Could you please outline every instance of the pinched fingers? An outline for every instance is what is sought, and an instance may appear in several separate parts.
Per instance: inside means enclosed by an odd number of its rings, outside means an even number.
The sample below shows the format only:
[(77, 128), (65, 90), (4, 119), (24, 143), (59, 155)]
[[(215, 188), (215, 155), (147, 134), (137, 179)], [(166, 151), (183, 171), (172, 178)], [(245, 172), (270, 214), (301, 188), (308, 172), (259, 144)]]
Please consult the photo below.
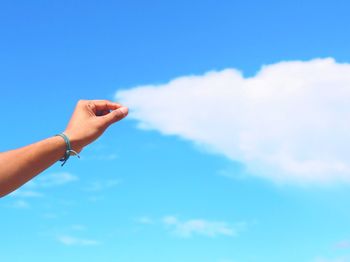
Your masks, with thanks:
[(92, 114), (99, 117), (98, 123), (99, 122), (101, 126), (101, 127), (105, 128), (110, 125), (122, 119), (127, 116), (128, 112), (128, 108), (123, 106), (118, 103), (116, 103), (106, 100), (81, 100), (80, 102), (79, 100), (79, 105), (83, 107), (87, 107)]
[(96, 110), (101, 111), (110, 110), (114, 110), (120, 108), (121, 106), (120, 104), (116, 103), (106, 100), (92, 100), (88, 102), (94, 105)]
[(127, 116), (128, 112), (128, 108), (123, 106), (122, 106), (115, 110), (114, 110), (107, 114), (103, 116), (102, 116), (104, 121), (106, 125), (110, 125), (122, 119)]
[(108, 100), (80, 100), (78, 104), (79, 107), (85, 111), (85, 109), (92, 114), (96, 116), (103, 116), (108, 114), (113, 110), (115, 110), (123, 106), (118, 103), (112, 102)]

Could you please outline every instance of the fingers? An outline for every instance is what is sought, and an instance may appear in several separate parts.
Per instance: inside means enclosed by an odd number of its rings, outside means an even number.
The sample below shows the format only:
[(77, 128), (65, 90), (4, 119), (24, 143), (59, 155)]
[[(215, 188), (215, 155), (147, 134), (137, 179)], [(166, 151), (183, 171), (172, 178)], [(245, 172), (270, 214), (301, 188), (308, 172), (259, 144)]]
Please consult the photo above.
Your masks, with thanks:
[(120, 108), (121, 106), (120, 104), (116, 103), (106, 100), (92, 100), (91, 102), (95, 104), (97, 110), (107, 110), (105, 109), (114, 110)]
[(122, 119), (127, 116), (128, 112), (128, 108), (123, 106), (122, 106), (115, 110), (114, 110), (107, 114), (101, 117), (106, 125), (110, 125)]
[(121, 105), (117, 103), (112, 102), (107, 100), (89, 100), (85, 101), (81, 101), (84, 103), (84, 102), (95, 112), (93, 113), (107, 111), (111, 110), (115, 110), (121, 107)]
[(87, 106), (96, 116), (98, 116), (100, 122), (103, 126), (107, 126), (112, 124), (124, 118), (128, 113), (128, 108), (116, 103), (106, 100), (81, 100), (80, 102), (79, 100), (79, 105), (85, 107)]

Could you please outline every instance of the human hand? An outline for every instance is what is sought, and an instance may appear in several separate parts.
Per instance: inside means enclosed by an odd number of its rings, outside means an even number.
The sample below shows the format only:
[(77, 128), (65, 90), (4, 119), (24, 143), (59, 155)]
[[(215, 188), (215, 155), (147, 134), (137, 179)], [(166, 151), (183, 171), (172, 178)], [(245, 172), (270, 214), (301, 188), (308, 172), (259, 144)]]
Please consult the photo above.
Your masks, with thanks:
[(84, 147), (92, 142), (102, 135), (107, 128), (112, 124), (122, 119), (127, 116), (128, 112), (128, 108), (116, 103), (106, 100), (80, 100), (78, 103), (66, 129), (64, 132), (70, 140), (73, 150), (80, 152)]

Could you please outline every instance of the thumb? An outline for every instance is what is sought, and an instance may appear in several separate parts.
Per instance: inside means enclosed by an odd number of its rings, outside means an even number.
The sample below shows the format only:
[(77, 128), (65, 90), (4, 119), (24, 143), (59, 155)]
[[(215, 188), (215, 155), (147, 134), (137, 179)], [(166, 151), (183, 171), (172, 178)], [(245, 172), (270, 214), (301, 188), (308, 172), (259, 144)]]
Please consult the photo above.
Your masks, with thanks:
[(128, 112), (128, 108), (126, 107), (121, 107), (117, 109), (112, 111), (109, 113), (101, 117), (104, 121), (106, 125), (110, 125), (122, 119), (127, 116)]

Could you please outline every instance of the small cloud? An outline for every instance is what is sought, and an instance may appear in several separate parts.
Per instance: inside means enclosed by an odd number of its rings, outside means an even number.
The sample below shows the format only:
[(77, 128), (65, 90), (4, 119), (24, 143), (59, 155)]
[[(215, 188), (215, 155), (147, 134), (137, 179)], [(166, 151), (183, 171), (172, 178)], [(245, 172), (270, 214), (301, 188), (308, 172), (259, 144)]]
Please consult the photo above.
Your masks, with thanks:
[(313, 262), (350, 262), (349, 258), (345, 257), (329, 258), (320, 257), (316, 258)]
[(118, 155), (114, 153), (108, 154), (104, 154), (100, 153), (102, 154), (94, 154), (86, 156), (81, 157), (82, 160), (93, 160), (110, 161), (115, 160), (119, 158), (119, 156)]
[(90, 196), (88, 197), (88, 201), (92, 203), (96, 203), (106, 198), (103, 196), (97, 195), (93, 195), (95, 196)]
[(45, 213), (41, 216), (43, 216), (43, 218), (48, 219), (54, 219), (58, 218), (58, 215), (54, 213)]
[(37, 191), (31, 190), (18, 189), (10, 194), (11, 196), (25, 198), (32, 198), (43, 197), (43, 194)]
[(113, 180), (99, 181), (90, 182), (88, 186), (84, 188), (85, 191), (94, 192), (102, 191), (105, 190), (116, 187), (116, 186), (120, 184), (120, 181), (116, 179), (111, 179)]
[(213, 237), (221, 235), (228, 236), (236, 236), (241, 228), (243, 226), (241, 225), (234, 227), (225, 222), (217, 221), (210, 221), (203, 219), (192, 219), (185, 221), (180, 221), (177, 217), (173, 216), (165, 216), (162, 221), (167, 226), (168, 226), (175, 235), (186, 238), (195, 235), (200, 235), (204, 236)]
[(63, 235), (56, 238), (61, 243), (67, 246), (95, 246), (100, 244), (101, 243), (95, 240), (82, 238), (80, 238), (67, 235)]
[(174, 225), (178, 223), (178, 221), (176, 217), (174, 216), (167, 216), (163, 218), (163, 223), (167, 225)]
[(342, 240), (344, 241), (341, 241), (337, 243), (336, 243), (335, 247), (339, 249), (349, 249), (350, 247), (350, 241), (346, 240)]
[(11, 193), (10, 196), (21, 199), (26, 198), (39, 198), (44, 196), (44, 193), (40, 192), (47, 188), (50, 188), (64, 185), (78, 180), (78, 177), (71, 174), (67, 172), (63, 172), (61, 173), (57, 173), (45, 174), (45, 173), (28, 182), (22, 187)]
[(53, 173), (45, 175), (43, 175), (36, 181), (38, 186), (46, 188), (47, 187), (51, 187), (60, 186), (68, 183), (73, 182), (78, 180), (78, 177), (71, 174), (67, 172), (62, 172), (64, 173)]
[(64, 172), (60, 173), (42, 174), (33, 180), (29, 181), (25, 186), (25, 188), (31, 189), (44, 188), (48, 188), (52, 187), (61, 186), (78, 180), (79, 178), (67, 172)]
[(72, 225), (71, 228), (72, 230), (77, 231), (85, 231), (86, 229), (87, 228), (83, 225), (79, 224), (74, 224), (76, 225)]
[(141, 224), (153, 224), (154, 222), (155, 221), (151, 218), (147, 216), (142, 216), (134, 220), (138, 223)]
[[(29, 181), (22, 187), (16, 190), (9, 195), (13, 197), (21, 199), (27, 198), (25, 199), (34, 198), (42, 198), (44, 195), (44, 193), (40, 192), (47, 188), (50, 188), (64, 185), (78, 180), (78, 177), (71, 174), (67, 172), (60, 173), (42, 174), (34, 179)], [(16, 206), (23, 206), (24, 207), (29, 205), (26, 201), (20, 200), (23, 202), (18, 202)]]
[(29, 203), (23, 200), (18, 200), (14, 202), (11, 206), (11, 207), (19, 209), (26, 209), (30, 208), (30, 207)]

